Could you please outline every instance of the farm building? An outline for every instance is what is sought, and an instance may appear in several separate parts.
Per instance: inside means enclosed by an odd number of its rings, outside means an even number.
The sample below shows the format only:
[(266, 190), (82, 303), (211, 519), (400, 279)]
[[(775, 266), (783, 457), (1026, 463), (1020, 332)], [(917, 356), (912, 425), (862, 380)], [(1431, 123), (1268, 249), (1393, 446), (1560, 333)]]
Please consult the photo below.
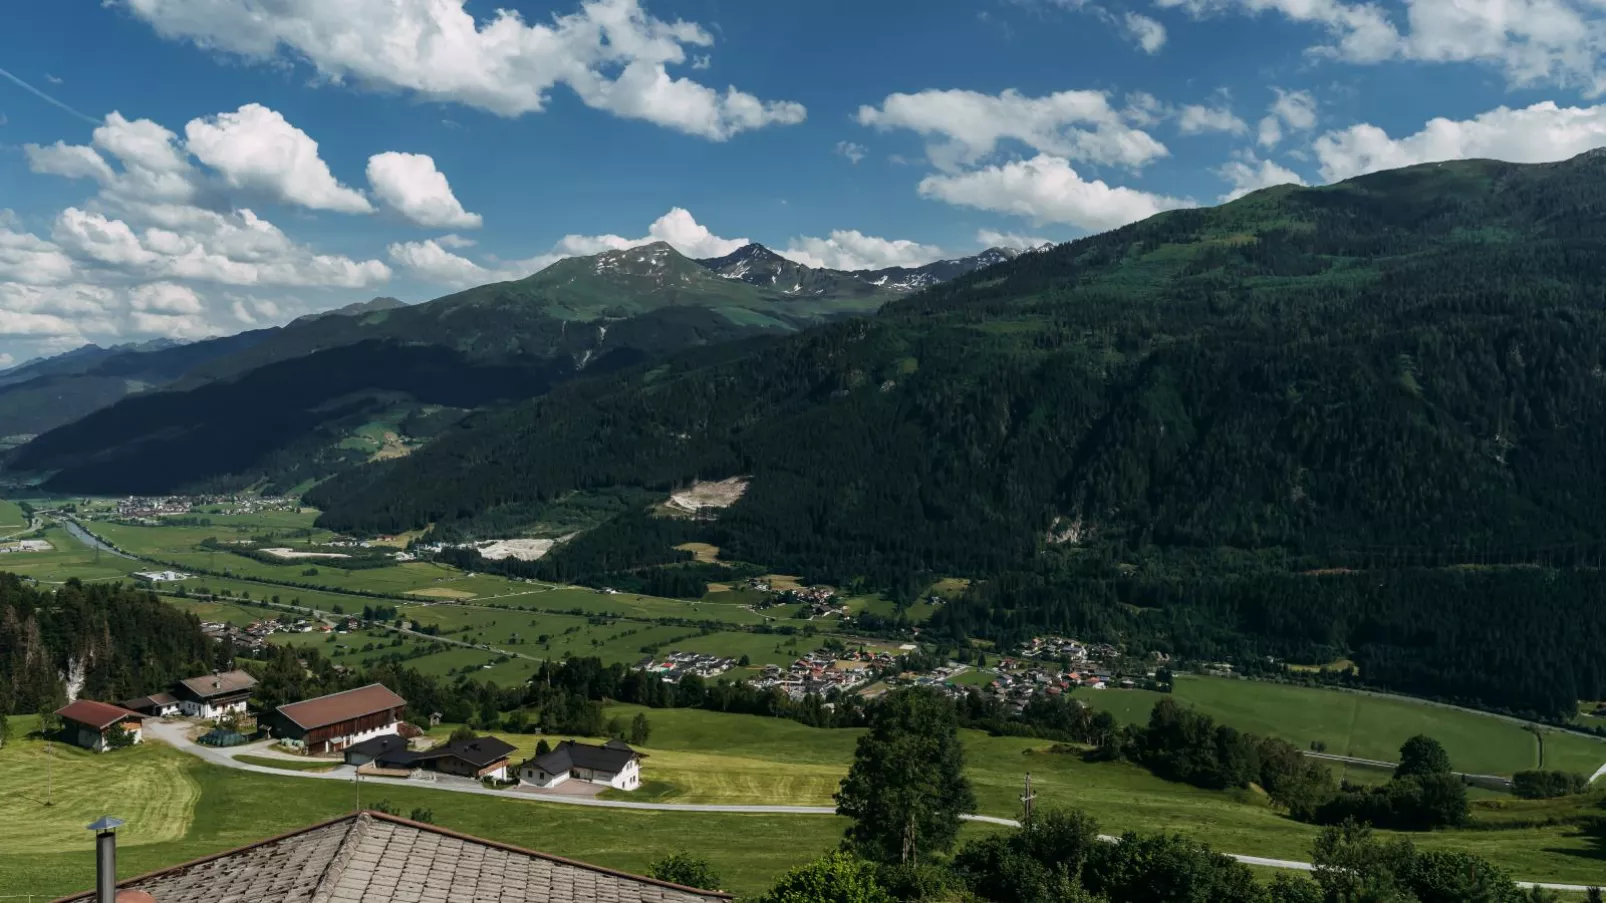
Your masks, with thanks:
[(602, 784), (621, 790), (637, 790), (640, 785), (640, 761), (644, 756), (621, 741), (612, 740), (602, 746), (566, 740), (544, 755), (538, 756), (518, 766), (517, 775), (521, 782), (544, 788), (552, 788), (571, 780)]
[(156, 693), (151, 695), (128, 700), (121, 703), (122, 707), (147, 716), (165, 717), (178, 713), (181, 706), (180, 699), (168, 693)]
[(347, 765), (361, 766), (376, 762), (381, 759), (407, 753), (408, 749), (408, 740), (396, 734), (385, 734), (347, 746), (344, 751), (344, 760)]
[(142, 716), (136, 712), (108, 703), (88, 700), (78, 700), (59, 709), (54, 713), (63, 719), (65, 738), (75, 745), (95, 751), (105, 751), (110, 748), (108, 740), (111, 731), (125, 731), (131, 734), (134, 744), (142, 741)]
[[(729, 894), (681, 886), (487, 840), (377, 812), (361, 812), (171, 867), (61, 899), (58, 903), (87, 903), (98, 898), (152, 899), (161, 903), (271, 903), (318, 900), (400, 903), (423, 900), (495, 900), (504, 903), (591, 903), (596, 900), (641, 903), (717, 903), (731, 899)], [(108, 857), (116, 848), (107, 844)]]
[(335, 752), (372, 738), (397, 732), (407, 701), (378, 683), (354, 689), (280, 706), (269, 720), (275, 736), (295, 744), (300, 744), (313, 753)]
[(509, 757), (517, 748), (495, 737), (478, 737), (473, 739), (453, 741), (423, 752), (396, 751), (379, 755), (374, 759), (378, 766), (390, 768), (420, 768), (465, 777), (503, 781), (509, 779), (510, 763)]
[(175, 685), (173, 695), (178, 698), (181, 712), (189, 716), (210, 719), (219, 717), (230, 712), (244, 714), (250, 697), (257, 681), (245, 671), (234, 670), (181, 680)]

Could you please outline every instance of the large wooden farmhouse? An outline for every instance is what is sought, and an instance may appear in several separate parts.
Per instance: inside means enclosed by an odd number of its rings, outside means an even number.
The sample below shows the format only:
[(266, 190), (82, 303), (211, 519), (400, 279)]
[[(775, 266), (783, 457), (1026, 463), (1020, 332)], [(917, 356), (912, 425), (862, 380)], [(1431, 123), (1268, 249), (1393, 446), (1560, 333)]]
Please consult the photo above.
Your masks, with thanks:
[(379, 736), (397, 733), (407, 701), (378, 683), (281, 706), (266, 719), (274, 736), (315, 754), (341, 751), (352, 745)]

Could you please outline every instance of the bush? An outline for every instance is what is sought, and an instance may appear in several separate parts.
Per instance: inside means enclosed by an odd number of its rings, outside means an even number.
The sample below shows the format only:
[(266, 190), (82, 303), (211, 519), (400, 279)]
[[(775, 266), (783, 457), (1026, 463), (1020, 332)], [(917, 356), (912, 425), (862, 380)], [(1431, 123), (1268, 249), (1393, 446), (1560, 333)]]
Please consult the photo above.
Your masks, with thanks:
[(783, 875), (771, 889), (759, 899), (757, 903), (893, 903), (893, 898), (878, 882), (874, 865), (844, 852), (835, 852), (793, 869)]
[(1588, 778), (1580, 774), (1560, 771), (1529, 770), (1515, 773), (1512, 780), (1512, 792), (1521, 799), (1547, 799), (1583, 793), (1589, 786)]
[(682, 850), (651, 863), (647, 874), (653, 878), (689, 887), (718, 891), (721, 881), (719, 877), (707, 860)]

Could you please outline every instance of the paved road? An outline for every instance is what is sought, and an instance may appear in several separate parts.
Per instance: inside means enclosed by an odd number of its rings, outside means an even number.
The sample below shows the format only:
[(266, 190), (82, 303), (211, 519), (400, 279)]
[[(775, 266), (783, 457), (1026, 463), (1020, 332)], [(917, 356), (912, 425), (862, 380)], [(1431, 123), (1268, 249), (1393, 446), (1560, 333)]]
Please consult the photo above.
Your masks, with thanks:
[[(621, 800), (607, 800), (526, 790), (490, 790), (470, 780), (439, 776), (435, 782), (409, 782), (406, 786), (530, 801), (631, 810), (701, 813), (804, 815), (835, 815), (835, 807), (711, 804), (655, 803)], [(329, 772), (285, 771), (237, 761), (233, 756), (252, 747), (223, 750), (198, 745), (187, 739), (188, 724), (181, 722), (165, 723), (154, 720), (147, 722), (146, 733), (182, 750), (224, 767), (271, 775), (349, 782), (355, 779), (355, 769), (344, 764)], [(1237, 854), (1227, 854), (1237, 861), (1250, 865), (1312, 872), (1314, 865), (1305, 862)], [(1020, 827), (1018, 820), (984, 815), (962, 815), (962, 820), (1011, 827)], [(1589, 889), (1583, 885), (1518, 882), (1523, 887), (1536, 886), (1551, 890), (1583, 892)], [(1102, 839), (1113, 842), (1119, 838), (1103, 834)]]
[[(1385, 770), (1392, 770), (1398, 767), (1398, 763), (1306, 750), (1301, 751), (1306, 757)], [(1471, 773), (1451, 772), (1457, 776), (1486, 786), (1495, 785), (1506, 787), (1511, 786), (1511, 780), (1502, 776)], [(1606, 765), (1601, 770), (1606, 773)]]

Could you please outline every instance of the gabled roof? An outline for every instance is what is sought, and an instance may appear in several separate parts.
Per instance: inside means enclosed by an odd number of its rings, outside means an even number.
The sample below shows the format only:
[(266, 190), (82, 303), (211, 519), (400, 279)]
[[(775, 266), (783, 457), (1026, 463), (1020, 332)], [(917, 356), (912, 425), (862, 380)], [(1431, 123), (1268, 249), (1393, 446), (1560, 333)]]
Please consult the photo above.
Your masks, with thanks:
[(529, 761), (549, 774), (562, 774), (576, 767), (608, 773), (618, 773), (631, 761), (642, 756), (622, 741), (614, 740), (600, 746), (567, 740), (560, 743), (548, 753)]
[[(119, 882), (118, 889), (143, 890), (162, 903), (300, 903), (313, 900), (359, 900), (365, 903), (399, 903), (418, 899), (494, 900), (500, 903), (589, 903), (594, 900), (627, 903), (710, 903), (729, 900), (729, 894), (689, 888), (478, 838), (374, 811), (343, 817), (233, 850)], [(54, 903), (93, 900), (93, 890), (60, 899)]]
[(450, 758), (457, 758), (479, 769), (505, 759), (515, 751), (516, 747), (498, 738), (486, 736), (473, 739), (450, 742), (426, 751), (412, 754), (411, 761), (418, 762)]
[(113, 724), (129, 719), (143, 719), (140, 714), (119, 706), (107, 703), (89, 700), (78, 700), (56, 710), (55, 714), (66, 720), (98, 730), (103, 730)]
[(279, 706), (277, 712), (300, 727), (309, 730), (384, 711), (405, 706), (406, 701), (381, 684), (376, 683), (358, 688)]
[(211, 675), (206, 675), (180, 680), (181, 685), (197, 698), (203, 700), (218, 696), (227, 695), (249, 690), (255, 687), (257, 683), (254, 677), (243, 671), (235, 670)]
[(168, 706), (178, 704), (179, 700), (169, 693), (161, 692), (151, 694), (147, 696), (126, 700), (121, 703), (122, 707), (134, 710), (147, 707)]
[(384, 734), (347, 747), (345, 751), (347, 755), (355, 754), (363, 756), (377, 757), (397, 751), (406, 751), (408, 744), (406, 739), (395, 734)]

